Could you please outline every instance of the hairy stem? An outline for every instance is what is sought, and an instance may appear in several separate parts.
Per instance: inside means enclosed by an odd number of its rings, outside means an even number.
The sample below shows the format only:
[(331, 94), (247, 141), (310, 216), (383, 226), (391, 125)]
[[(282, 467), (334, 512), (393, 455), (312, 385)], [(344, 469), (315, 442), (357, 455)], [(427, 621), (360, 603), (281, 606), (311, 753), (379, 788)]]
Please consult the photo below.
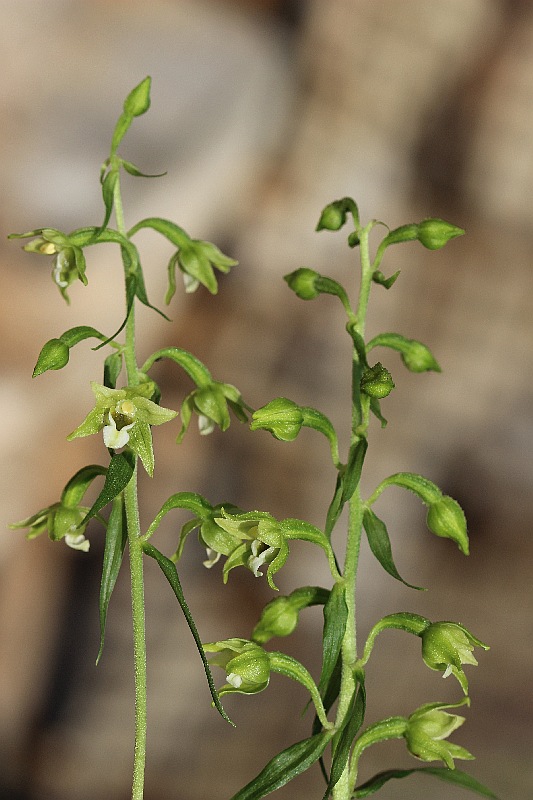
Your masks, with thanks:
[[(144, 793), (144, 778), (146, 758), (147, 716), (147, 682), (143, 555), (138, 500), (137, 467), (136, 463), (133, 475), (124, 492), (127, 525), (131, 583), (133, 634), (135, 695), (135, 737), (132, 794), (132, 800), (142, 800)], [(135, 302), (133, 302), (126, 323), (124, 355), (128, 385), (133, 386), (139, 383), (135, 347)], [(118, 231), (126, 237), (120, 186), (120, 180), (117, 180), (114, 193), (114, 205)]]
[[(348, 610), (346, 629), (341, 650), (342, 670), (336, 721), (337, 726), (344, 719), (357, 687), (355, 673), (357, 657), (356, 584), (363, 516), (363, 507), (359, 485), (349, 501), (349, 514), (347, 540), (343, 575), (346, 588), (346, 602)], [(360, 337), (364, 336), (367, 309), (370, 291), (373, 268), (369, 257), (369, 236), (371, 224), (359, 231), (360, 244), (361, 278), (356, 330)], [(361, 373), (358, 354), (354, 347), (353, 354), (352, 385), (352, 417), (351, 446), (355, 444), (368, 424), (368, 409), (362, 410), (359, 382)], [(350, 770), (349, 761), (333, 790), (333, 800), (351, 800), (356, 777)]]

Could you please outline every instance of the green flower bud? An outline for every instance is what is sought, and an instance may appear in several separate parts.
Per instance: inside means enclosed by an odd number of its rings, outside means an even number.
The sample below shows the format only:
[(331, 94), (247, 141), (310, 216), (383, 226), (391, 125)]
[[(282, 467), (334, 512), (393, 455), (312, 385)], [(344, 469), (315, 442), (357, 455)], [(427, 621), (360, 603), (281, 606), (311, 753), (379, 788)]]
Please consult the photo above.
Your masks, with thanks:
[(373, 398), (378, 399), (382, 399), (389, 395), (395, 386), (390, 373), (379, 361), (375, 366), (367, 368), (363, 373), (361, 380), (361, 391)]
[(289, 597), (279, 597), (271, 601), (264, 607), (259, 621), (253, 630), (252, 639), (259, 644), (263, 644), (275, 637), (282, 637), (290, 635), (295, 629), (298, 622), (299, 610)]
[(475, 758), (465, 749), (457, 745), (444, 741), (450, 734), (464, 723), (465, 718), (454, 714), (449, 714), (441, 709), (448, 708), (453, 708), (463, 704), (447, 705), (439, 703), (424, 704), (408, 718), (408, 723), (404, 735), (408, 748), (412, 755), (424, 761), (442, 760), (449, 769), (455, 769), (454, 759), (471, 760)]
[(428, 509), (426, 521), (427, 527), (438, 536), (452, 539), (458, 546), (465, 555), (469, 555), (469, 544), (467, 532), (467, 525), (464, 513), (459, 504), (453, 498), (444, 495), (439, 499), (431, 503)]
[(427, 346), (420, 342), (415, 340), (409, 340), (408, 346), (401, 354), (402, 361), (409, 370), (415, 373), (420, 373), (431, 370), (441, 372), (440, 367)]
[(458, 623), (442, 621), (430, 624), (420, 635), (422, 640), (422, 654), (425, 664), (432, 669), (444, 672), (443, 677), (453, 674), (459, 682), (465, 695), (468, 693), (468, 683), (462, 667), (463, 664), (478, 665), (477, 661), (473, 654), (474, 646), (479, 646), (488, 651), (489, 647), (472, 635), (465, 627)]
[(69, 547), (87, 552), (91, 543), (84, 537), (85, 526), (79, 526), (89, 509), (84, 507), (70, 507), (58, 502), (38, 512), (29, 518), (10, 525), (11, 529), (28, 528), (27, 539), (32, 539), (47, 531), (49, 536), (52, 541), (64, 540)]
[(69, 347), (60, 339), (55, 338), (48, 341), (42, 348), (33, 372), (33, 378), (49, 370), (58, 370), (66, 366), (69, 360)]
[(315, 298), (320, 294), (315, 285), (315, 281), (321, 276), (317, 272), (308, 268), (302, 267), (287, 275), (284, 278), (291, 290), (300, 298), (306, 300), (310, 300)]
[(264, 690), (268, 685), (270, 677), (270, 664), (268, 654), (257, 644), (246, 639), (235, 638), (202, 645), (207, 653), (216, 653), (213, 657), (209, 659), (209, 663), (225, 669), (227, 683), (217, 691), (220, 696), (231, 693), (255, 694)]
[(351, 212), (355, 222), (358, 223), (358, 210), (356, 205), (352, 198), (346, 197), (336, 201), (332, 202), (325, 207), (322, 213), (316, 228), (317, 231), (325, 229), (333, 231), (337, 231), (345, 224), (347, 212)]
[(418, 239), (427, 249), (434, 250), (444, 247), (449, 240), (464, 234), (464, 230), (456, 226), (441, 219), (427, 219), (418, 224)]
[(131, 117), (143, 115), (150, 108), (150, 98), (151, 78), (148, 76), (137, 86), (130, 92), (124, 102), (123, 109), (125, 114)]
[(250, 428), (252, 430), (257, 430), (264, 429), (269, 430), (276, 439), (284, 441), (293, 441), (299, 433), (303, 424), (304, 419), (301, 408), (294, 402), (286, 398), (281, 397), (273, 400), (253, 413)]

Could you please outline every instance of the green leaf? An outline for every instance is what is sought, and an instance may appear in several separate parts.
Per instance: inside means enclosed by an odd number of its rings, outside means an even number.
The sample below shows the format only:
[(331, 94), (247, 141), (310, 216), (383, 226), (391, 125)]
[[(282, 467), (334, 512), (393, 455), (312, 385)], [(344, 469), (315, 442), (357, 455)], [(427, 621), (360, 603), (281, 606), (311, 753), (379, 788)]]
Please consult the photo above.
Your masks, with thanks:
[(366, 696), (364, 683), (360, 683), (357, 692), (351, 703), (347, 715), (347, 719), (337, 744), (332, 762), (328, 786), (324, 795), (323, 800), (327, 800), (333, 788), (340, 778), (348, 762), (349, 757), (352, 744), (363, 723), (366, 709)]
[(161, 173), (153, 174), (148, 174), (144, 173), (132, 163), (125, 160), (121, 158), (121, 164), (127, 173), (135, 177), (156, 178), (165, 176), (167, 173), (166, 171)]
[(230, 800), (259, 800), (274, 791), (283, 786), (298, 775), (305, 771), (320, 758), (333, 734), (329, 731), (324, 731), (289, 747), (274, 757), (265, 767), (258, 776), (233, 796)]
[(112, 167), (102, 180), (102, 193), (105, 209), (105, 214), (104, 219), (100, 227), (99, 232), (102, 232), (107, 226), (111, 217), (114, 203), (114, 195), (119, 177), (119, 172), (118, 167)]
[(398, 779), (403, 778), (415, 773), (420, 773), (430, 775), (440, 779), (446, 782), (460, 786), (484, 797), (494, 800), (498, 800), (498, 797), (474, 778), (458, 769), (451, 770), (441, 767), (418, 767), (420, 768), (402, 769), (392, 769), (379, 773), (359, 787), (354, 790), (353, 799), (365, 798), (375, 793), (387, 782), (392, 779)]
[(81, 524), (85, 524), (124, 490), (133, 475), (135, 464), (135, 458), (132, 452), (126, 450), (118, 454), (114, 454), (107, 470), (104, 486), (92, 507), (83, 520)]
[(393, 577), (407, 586), (411, 588), (424, 591), (423, 587), (415, 586), (405, 581), (400, 575), (397, 570), (393, 560), (391, 545), (387, 529), (385, 524), (374, 512), (369, 509), (365, 509), (363, 517), (363, 522), (370, 548), (373, 554), (385, 570)]
[(345, 595), (345, 587), (343, 583), (336, 583), (333, 587), (327, 602), (324, 607), (323, 654), (322, 668), (318, 686), (320, 693), (323, 698), (335, 668), (341, 648), (346, 626), (348, 611)]
[(372, 276), (372, 281), (377, 284), (382, 286), (389, 290), (396, 281), (400, 274), (400, 270), (397, 271), (387, 279), (380, 270), (375, 270)]
[(342, 502), (343, 504), (349, 501), (358, 485), (360, 480), (364, 460), (368, 444), (366, 438), (359, 438), (350, 448), (348, 460), (343, 477), (343, 485)]
[(376, 398), (370, 398), (370, 410), (379, 421), (381, 423), (381, 427), (384, 428), (388, 425), (387, 421), (384, 417), (381, 412), (380, 401)]
[(143, 542), (143, 551), (157, 562), (170, 585), (179, 603), (194, 640), (202, 661), (213, 702), (214, 705), (225, 720), (234, 726), (234, 724), (227, 715), (223, 708), (216, 690), (209, 665), (207, 659), (196, 625), (185, 599), (175, 564), (152, 545), (147, 542)]
[(336, 523), (342, 512), (343, 506), (343, 495), (344, 491), (343, 476), (339, 473), (337, 477), (335, 490), (333, 498), (328, 509), (325, 526), (325, 533), (329, 540), (331, 538), (331, 534)]
[(95, 664), (98, 664), (103, 653), (107, 612), (110, 600), (120, 568), (127, 538), (127, 524), (123, 497), (122, 493), (114, 498), (112, 508), (107, 525), (99, 600), (100, 632), (100, 646)]
[(67, 483), (61, 495), (61, 503), (65, 506), (71, 508), (76, 508), (80, 503), (89, 486), (96, 477), (107, 474), (107, 469), (100, 465), (88, 465), (77, 472)]
[(104, 360), (104, 370), (103, 385), (109, 388), (116, 388), (116, 383), (122, 369), (122, 355), (119, 353), (112, 353)]

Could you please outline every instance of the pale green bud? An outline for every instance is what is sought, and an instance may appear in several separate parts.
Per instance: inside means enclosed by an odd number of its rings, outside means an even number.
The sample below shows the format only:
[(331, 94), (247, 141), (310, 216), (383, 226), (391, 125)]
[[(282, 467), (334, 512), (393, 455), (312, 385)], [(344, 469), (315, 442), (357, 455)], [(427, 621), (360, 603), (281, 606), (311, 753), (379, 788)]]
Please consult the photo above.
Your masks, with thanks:
[(320, 277), (319, 273), (308, 268), (302, 267), (287, 275), (284, 278), (291, 290), (300, 298), (306, 300), (310, 300), (319, 296), (320, 292), (315, 285), (316, 280)]
[(455, 768), (454, 759), (470, 760), (474, 758), (466, 749), (444, 740), (454, 731), (464, 723), (465, 718), (454, 714), (449, 714), (441, 709), (452, 708), (462, 704), (449, 705), (435, 703), (423, 705), (408, 718), (408, 723), (404, 735), (409, 751), (416, 757), (424, 761), (442, 760), (450, 770)]
[(295, 629), (298, 622), (299, 610), (289, 597), (279, 597), (271, 601), (264, 607), (259, 621), (255, 627), (251, 638), (259, 644), (263, 644), (275, 637), (282, 637), (290, 635)]
[(373, 398), (382, 399), (389, 395), (395, 386), (390, 372), (378, 361), (375, 366), (367, 368), (364, 372), (361, 379), (361, 391)]
[(442, 621), (430, 624), (420, 635), (422, 640), (422, 654), (425, 665), (434, 670), (443, 671), (443, 677), (453, 674), (459, 682), (466, 696), (468, 689), (468, 683), (462, 667), (463, 664), (478, 665), (477, 661), (473, 654), (474, 646), (479, 646), (488, 651), (488, 646), (472, 635), (465, 627), (458, 623)]
[(263, 691), (268, 685), (270, 677), (270, 665), (268, 653), (257, 644), (246, 639), (235, 638), (202, 645), (207, 653), (216, 653), (209, 661), (210, 664), (219, 666), (225, 670), (227, 683), (217, 692), (220, 696), (230, 693), (254, 694)]
[(284, 441), (292, 441), (296, 438), (300, 431), (304, 421), (302, 410), (296, 403), (286, 398), (279, 397), (273, 400), (253, 413), (250, 429), (255, 430), (265, 429), (270, 431), (275, 438)]
[(463, 511), (457, 502), (452, 498), (448, 496), (444, 496), (429, 505), (427, 514), (426, 523), (429, 529), (438, 536), (445, 538), (449, 538), (456, 542), (461, 551), (467, 556), (469, 552), (469, 545), (466, 519)]
[(466, 232), (458, 227), (441, 219), (427, 219), (418, 224), (418, 240), (427, 248), (433, 250), (442, 248), (451, 239), (462, 235)]

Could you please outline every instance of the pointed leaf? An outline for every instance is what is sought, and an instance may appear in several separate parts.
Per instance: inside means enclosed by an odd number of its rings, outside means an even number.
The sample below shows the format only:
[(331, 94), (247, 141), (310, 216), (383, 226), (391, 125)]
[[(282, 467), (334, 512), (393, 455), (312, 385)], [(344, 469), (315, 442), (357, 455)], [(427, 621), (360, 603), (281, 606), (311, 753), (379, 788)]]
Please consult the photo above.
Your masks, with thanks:
[(118, 168), (113, 167), (105, 176), (102, 182), (102, 193), (105, 209), (104, 219), (100, 227), (99, 232), (102, 232), (108, 225), (113, 210), (115, 190), (119, 176)]
[(193, 618), (185, 599), (175, 564), (152, 545), (147, 542), (143, 542), (143, 551), (157, 562), (170, 585), (179, 603), (187, 623), (195, 642), (203, 664), (207, 680), (214, 705), (225, 720), (234, 726), (234, 724), (227, 715), (223, 708), (216, 690), (210, 669), (200, 637)]
[(331, 538), (331, 534), (335, 525), (343, 510), (343, 497), (344, 491), (343, 480), (343, 476), (339, 473), (337, 477), (336, 485), (334, 495), (327, 512), (325, 528), (325, 533), (329, 540)]
[(76, 508), (80, 503), (89, 486), (96, 477), (107, 474), (107, 469), (100, 465), (89, 465), (79, 470), (68, 482), (61, 495), (61, 503), (65, 506), (72, 508)]
[(119, 494), (113, 501), (112, 509), (109, 518), (106, 532), (99, 602), (100, 630), (100, 646), (95, 664), (98, 664), (103, 653), (107, 612), (110, 600), (120, 568), (127, 538), (127, 526), (123, 496)]
[(364, 460), (368, 444), (366, 438), (360, 438), (350, 448), (347, 466), (346, 466), (343, 478), (343, 487), (342, 502), (343, 504), (349, 501), (358, 485), (360, 480)]
[(400, 274), (400, 270), (397, 271), (387, 279), (384, 275), (380, 270), (375, 270), (372, 276), (372, 281), (382, 286), (389, 290), (396, 281)]
[(104, 362), (104, 370), (103, 385), (109, 388), (116, 388), (116, 383), (122, 369), (122, 355), (119, 353), (113, 353), (107, 357)]
[(133, 475), (135, 464), (135, 458), (132, 452), (125, 450), (124, 452), (113, 455), (112, 459), (108, 468), (103, 489), (88, 513), (82, 521), (81, 525), (85, 524), (124, 490)]
[(121, 163), (126, 172), (131, 175), (136, 177), (155, 178), (166, 176), (167, 172), (166, 171), (161, 173), (153, 174), (148, 174), (144, 173), (132, 163), (125, 160), (121, 158)]
[(341, 648), (346, 626), (348, 611), (345, 595), (345, 585), (336, 582), (333, 587), (327, 602), (324, 607), (323, 655), (322, 669), (318, 686), (322, 697), (323, 697), (336, 665)]
[(274, 757), (265, 767), (254, 780), (249, 783), (232, 797), (231, 800), (259, 800), (274, 791), (286, 784), (295, 777), (305, 771), (320, 758), (333, 734), (329, 731), (324, 731), (289, 747)]
[(363, 517), (363, 522), (370, 548), (373, 554), (385, 570), (393, 577), (407, 586), (411, 588), (424, 591), (423, 587), (415, 586), (405, 581), (400, 575), (397, 570), (393, 560), (391, 545), (387, 529), (385, 524), (374, 512), (369, 509), (365, 509)]
[(144, 467), (148, 475), (152, 478), (154, 470), (154, 456), (151, 430), (150, 425), (146, 422), (138, 420), (129, 433), (129, 445), (135, 454), (139, 456)]
[(329, 783), (323, 798), (323, 800), (327, 800), (331, 792), (341, 776), (348, 762), (351, 748), (355, 738), (360, 729), (364, 719), (366, 707), (366, 697), (364, 684), (360, 684), (348, 711), (346, 724), (343, 729), (336, 747), (331, 767)]
[(408, 769), (392, 769), (379, 773), (359, 787), (355, 789), (353, 796), (353, 800), (357, 800), (360, 798), (365, 798), (375, 793), (387, 782), (392, 779), (398, 779), (403, 778), (415, 773), (427, 774), (438, 778), (442, 780), (462, 787), (491, 800), (498, 800), (498, 797), (474, 778), (458, 769), (451, 770), (441, 767), (419, 767)]

